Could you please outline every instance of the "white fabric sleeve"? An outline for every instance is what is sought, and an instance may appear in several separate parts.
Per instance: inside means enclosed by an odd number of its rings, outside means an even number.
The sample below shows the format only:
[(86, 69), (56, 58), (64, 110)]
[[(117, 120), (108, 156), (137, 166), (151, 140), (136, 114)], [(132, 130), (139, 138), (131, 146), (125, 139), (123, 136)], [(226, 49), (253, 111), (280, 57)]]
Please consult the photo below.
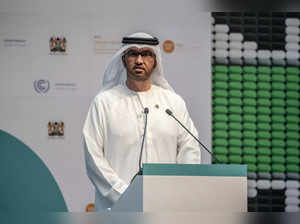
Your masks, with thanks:
[[(188, 164), (200, 164), (201, 160), (201, 156), (200, 147), (199, 143), (186, 131), (183, 127), (179, 126), (179, 132), (177, 144), (177, 163)], [(180, 120), (193, 135), (198, 138), (198, 133), (189, 115), (185, 104), (183, 100), (182, 101), (183, 105), (181, 109), (181, 114), (177, 114), (180, 116), (178, 116)]]
[(98, 192), (111, 203), (111, 206), (119, 199), (122, 193), (126, 190), (128, 186), (117, 174), (111, 167), (104, 155), (104, 146), (103, 142), (104, 136), (103, 121), (102, 123), (103, 116), (101, 116), (101, 109), (95, 100), (90, 107), (83, 129), (84, 146), (87, 174), (90, 179)]

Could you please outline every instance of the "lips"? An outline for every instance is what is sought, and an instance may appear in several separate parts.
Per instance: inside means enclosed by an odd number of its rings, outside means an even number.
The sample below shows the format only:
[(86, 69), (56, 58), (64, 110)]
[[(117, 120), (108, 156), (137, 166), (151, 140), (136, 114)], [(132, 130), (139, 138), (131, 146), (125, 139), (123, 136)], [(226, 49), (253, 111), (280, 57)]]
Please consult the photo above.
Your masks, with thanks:
[(135, 70), (144, 70), (144, 68), (142, 67), (134, 67)]
[(138, 73), (142, 73), (146, 70), (144, 68), (140, 67), (134, 67), (135, 72)]

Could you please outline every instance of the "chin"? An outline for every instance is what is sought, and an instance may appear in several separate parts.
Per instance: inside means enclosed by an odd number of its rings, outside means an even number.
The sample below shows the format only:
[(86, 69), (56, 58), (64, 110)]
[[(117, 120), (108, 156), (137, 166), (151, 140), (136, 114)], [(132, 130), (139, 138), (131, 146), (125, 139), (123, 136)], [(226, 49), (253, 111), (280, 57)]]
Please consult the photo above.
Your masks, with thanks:
[(139, 81), (146, 81), (148, 79), (145, 77), (136, 77), (136, 79), (134, 80)]
[(145, 77), (147, 76), (143, 73), (141, 72), (139, 73), (134, 73), (133, 75), (136, 77), (141, 77), (139, 78)]
[(147, 74), (143, 72), (138, 73), (134, 72), (133, 71), (130, 75), (131, 79), (138, 81), (144, 81), (148, 80), (151, 76), (150, 74), (150, 76)]

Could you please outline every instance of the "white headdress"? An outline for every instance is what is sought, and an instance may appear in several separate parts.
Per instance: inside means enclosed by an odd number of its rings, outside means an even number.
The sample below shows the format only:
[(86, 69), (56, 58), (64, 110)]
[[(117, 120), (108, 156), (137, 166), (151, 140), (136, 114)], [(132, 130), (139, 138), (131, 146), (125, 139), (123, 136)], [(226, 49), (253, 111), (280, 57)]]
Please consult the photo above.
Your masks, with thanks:
[[(126, 69), (123, 64), (122, 59), (123, 52), (129, 48), (134, 47), (141, 48), (145, 47), (152, 48), (156, 54), (156, 58), (157, 64), (155, 68), (152, 73), (152, 83), (166, 89), (173, 91), (173, 89), (164, 77), (162, 62), (162, 57), (159, 45), (155, 45), (139, 44), (133, 43), (135, 44), (122, 44), (120, 49), (113, 57), (111, 61), (108, 65), (105, 70), (104, 75), (101, 91), (104, 91), (112, 88), (122, 83), (126, 80)], [(135, 33), (127, 37), (132, 38), (147, 38), (154, 39), (151, 35), (144, 33)]]

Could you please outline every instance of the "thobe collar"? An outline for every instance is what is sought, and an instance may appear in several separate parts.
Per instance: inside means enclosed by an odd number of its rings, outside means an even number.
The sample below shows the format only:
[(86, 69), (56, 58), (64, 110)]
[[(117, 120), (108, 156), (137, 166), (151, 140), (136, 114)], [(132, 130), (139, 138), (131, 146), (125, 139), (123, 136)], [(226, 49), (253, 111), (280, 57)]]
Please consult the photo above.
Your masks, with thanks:
[(133, 95), (137, 95), (142, 96), (150, 94), (154, 93), (153, 92), (153, 84), (151, 84), (150, 89), (149, 89), (145, 91), (136, 91), (129, 89), (127, 85), (126, 86), (126, 81), (124, 80), (121, 85), (122, 85), (123, 88), (128, 94)]

